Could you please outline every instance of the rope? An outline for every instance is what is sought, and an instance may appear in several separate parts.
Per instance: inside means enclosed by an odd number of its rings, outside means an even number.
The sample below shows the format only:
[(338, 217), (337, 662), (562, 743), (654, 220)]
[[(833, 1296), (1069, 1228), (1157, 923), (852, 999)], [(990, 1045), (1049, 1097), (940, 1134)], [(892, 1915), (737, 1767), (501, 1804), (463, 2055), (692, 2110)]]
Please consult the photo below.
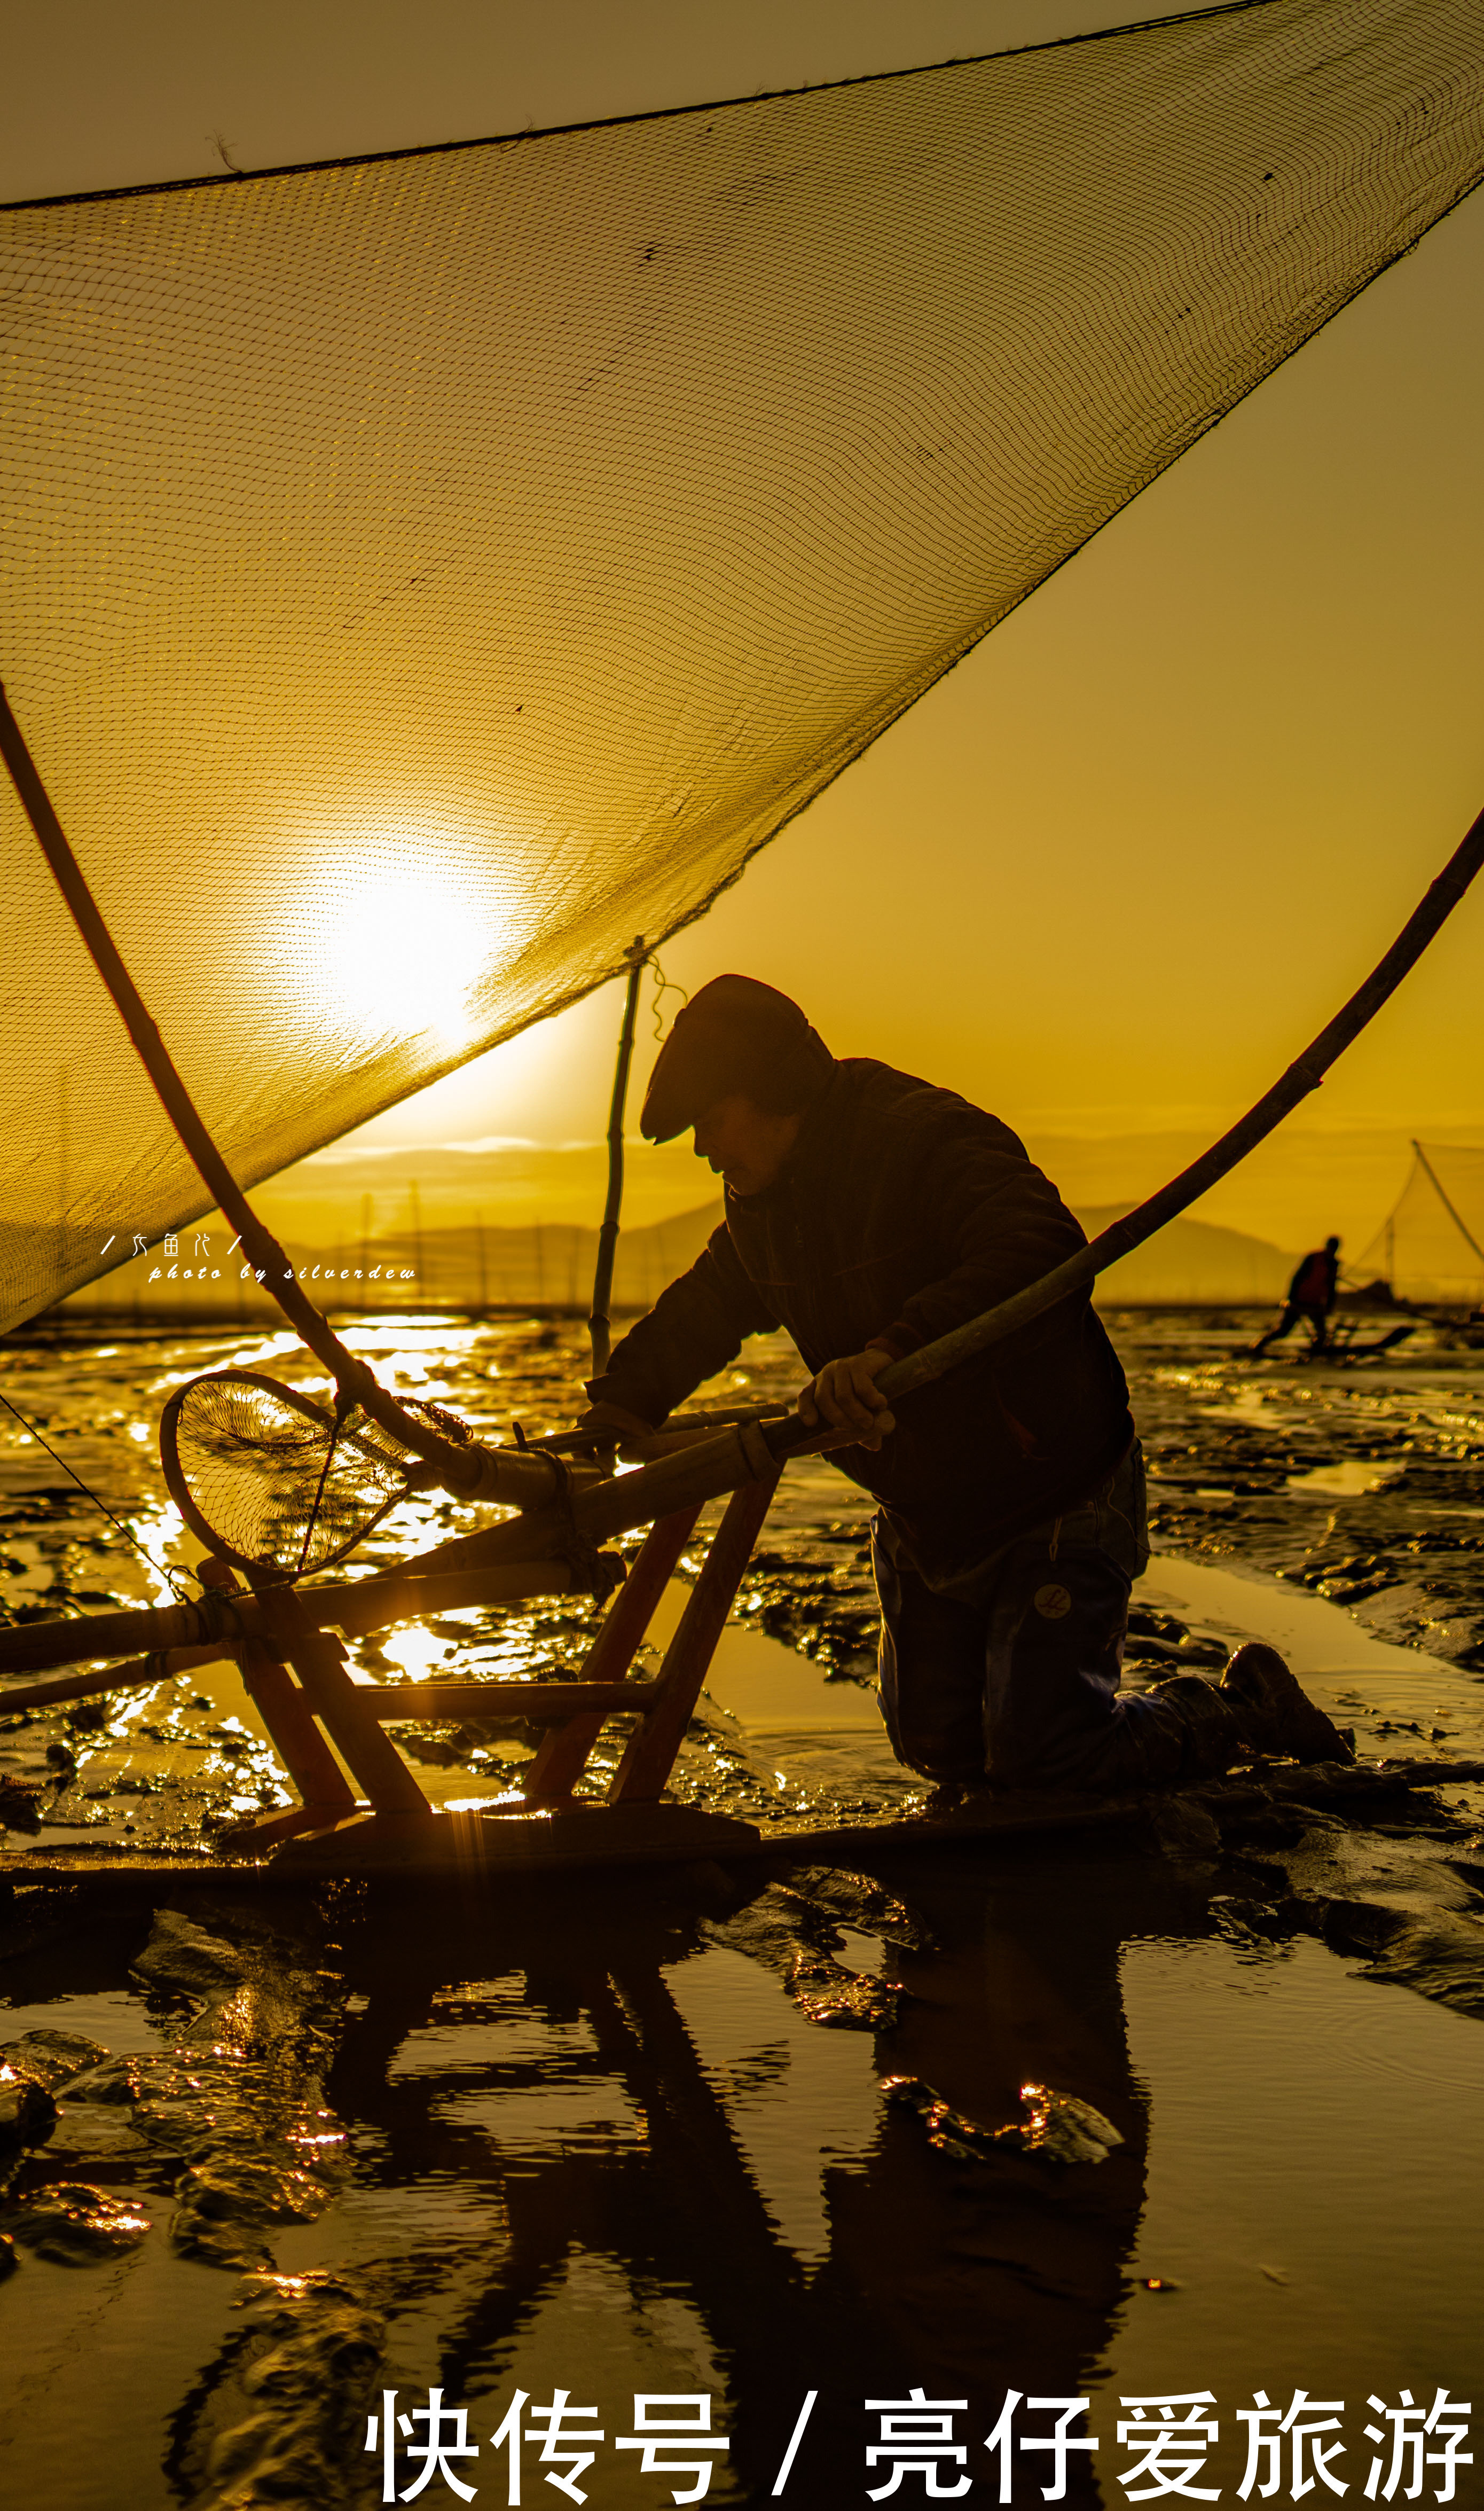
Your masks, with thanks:
[(46, 1452), (77, 1486), (84, 1494), (109, 1521), (183, 1603), (194, 1603), (195, 1599), (183, 1594), (179, 1581), (185, 1574), (159, 1564), (126, 1523), (120, 1520), (99, 1496), (51, 1446), (42, 1434), (4, 1394), (0, 1392), (0, 1402)]
[(676, 983), (666, 978), (657, 955), (652, 950), (649, 954), (649, 963), (655, 975), (656, 985), (651, 1007), (654, 1024), (654, 1034), (657, 1041), (663, 1042), (665, 1033), (660, 1008), (663, 996), (670, 990), (680, 994), (682, 1003), (689, 1004), (689, 991)]
[[(235, 1600), (235, 1592), (208, 1585), (193, 1605), (208, 1642), (229, 1641), (240, 1646), (247, 1637)], [(260, 1593), (274, 1592), (265, 1588)]]
[(344, 1423), (349, 1413), (356, 1409), (358, 1399), (354, 1392), (337, 1382), (334, 1406), (334, 1419), (330, 1437), (305, 1531), (298, 1564), (291, 1584), (304, 1575), (314, 1533), (327, 1478)]
[(577, 1524), (574, 1507), (574, 1476), (564, 1457), (552, 1456), (552, 1461), (558, 1477), (554, 1506), (564, 1521), (562, 1532), (555, 1549), (574, 1570), (595, 1601), (601, 1601), (619, 1581), (623, 1568), (612, 1554), (604, 1554), (598, 1545), (583, 1533)]

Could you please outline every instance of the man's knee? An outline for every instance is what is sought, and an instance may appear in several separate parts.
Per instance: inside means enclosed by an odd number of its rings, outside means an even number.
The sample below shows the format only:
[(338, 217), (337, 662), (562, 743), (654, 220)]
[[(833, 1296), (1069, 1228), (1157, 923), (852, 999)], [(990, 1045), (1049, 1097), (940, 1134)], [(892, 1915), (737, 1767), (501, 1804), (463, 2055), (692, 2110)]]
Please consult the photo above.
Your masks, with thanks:
[(984, 1661), (982, 1642), (970, 1651), (927, 1645), (921, 1626), (907, 1634), (883, 1617), (880, 1649), (880, 1708), (894, 1754), (904, 1764), (937, 1780), (982, 1776), (984, 1761)]
[(1079, 1770), (1099, 1753), (1116, 1720), (1130, 1580), (1121, 1563), (1097, 1547), (1061, 1550), (1054, 1559), (1044, 1549), (1023, 1557), (1002, 1591), (991, 1625), (986, 1694), (986, 1746), (990, 1774), (1009, 1785), (1077, 1784)]

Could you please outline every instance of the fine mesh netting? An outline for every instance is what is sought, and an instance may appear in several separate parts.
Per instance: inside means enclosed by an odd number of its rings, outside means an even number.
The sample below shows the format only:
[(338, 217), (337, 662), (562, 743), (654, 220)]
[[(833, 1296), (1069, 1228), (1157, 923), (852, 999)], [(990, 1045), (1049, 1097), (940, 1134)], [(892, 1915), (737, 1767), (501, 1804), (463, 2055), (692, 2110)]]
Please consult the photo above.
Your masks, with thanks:
[[(787, 818), (1161, 469), (1470, 188), (1484, 171), (1484, 0), (1261, 0), (1261, 4), (966, 63), (574, 132), (4, 212), (6, 493), (12, 539), (0, 673), (102, 911), (226, 1157), (249, 1184), (616, 973), (636, 934), (655, 944), (701, 908)], [(29, 1314), (209, 1203), (154, 1099), (5, 788), (7, 1028), (0, 1060), (1, 1324)]]
[[(216, 1555), (240, 1565), (271, 1565), (290, 1578), (327, 1566), (350, 1551), (397, 1502), (431, 1479), (409, 1450), (355, 1409), (337, 1429), (332, 1409), (254, 1371), (219, 1371), (194, 1378), (171, 1395), (162, 1420), (161, 1450), (168, 1485), (188, 1525)], [(448, 1435), (463, 1431), (440, 1408), (413, 1403), (406, 1407)]]
[(1484, 1305), (1484, 1148), (1419, 1143), (1397, 1203), (1353, 1266), (1356, 1281), (1384, 1278), (1400, 1297), (1452, 1305)]

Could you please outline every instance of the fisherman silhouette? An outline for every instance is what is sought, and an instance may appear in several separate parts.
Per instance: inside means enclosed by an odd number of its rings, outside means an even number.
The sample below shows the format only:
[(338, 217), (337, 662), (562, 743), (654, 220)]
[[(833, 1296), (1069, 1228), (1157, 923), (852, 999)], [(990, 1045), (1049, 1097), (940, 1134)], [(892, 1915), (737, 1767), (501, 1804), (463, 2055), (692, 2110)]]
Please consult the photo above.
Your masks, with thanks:
[(693, 1389), (732, 1365), (748, 1335), (788, 1332), (812, 1376), (797, 1398), (801, 1423), (847, 1432), (831, 1461), (878, 1502), (870, 1549), (881, 1613), (879, 1704), (896, 1758), (933, 1783), (943, 1810), (984, 1785), (1116, 1793), (1216, 1775), (1256, 1750), (1314, 1760), (1350, 1758), (1350, 1748), (1271, 1647), (1238, 1648), (1218, 1686), (1185, 1672), (1140, 1693), (1120, 1688), (1129, 1593), (1149, 1561), (1143, 1465), (1122, 1367), (1084, 1288), (1001, 1345), (907, 1395), (899, 1422), (876, 1380), (893, 1364), (1034, 1282), (1086, 1243), (1080, 1225), (1010, 1129), (955, 1094), (867, 1058), (834, 1058), (797, 1004), (758, 980), (727, 973), (703, 987), (677, 1016), (652, 1073), (640, 1129), (654, 1142), (693, 1130), (695, 1150), (725, 1182), (724, 1218), (698, 1259), (628, 1332), (591, 1381), (582, 1429), (635, 1452)]
[(1288, 1334), (1299, 1322), (1307, 1322), (1311, 1334), (1311, 1350), (1317, 1352), (1328, 1347), (1328, 1319), (1334, 1307), (1339, 1270), (1339, 1236), (1330, 1236), (1321, 1250), (1312, 1251), (1303, 1257), (1290, 1282), (1281, 1320), (1252, 1346), (1253, 1357)]

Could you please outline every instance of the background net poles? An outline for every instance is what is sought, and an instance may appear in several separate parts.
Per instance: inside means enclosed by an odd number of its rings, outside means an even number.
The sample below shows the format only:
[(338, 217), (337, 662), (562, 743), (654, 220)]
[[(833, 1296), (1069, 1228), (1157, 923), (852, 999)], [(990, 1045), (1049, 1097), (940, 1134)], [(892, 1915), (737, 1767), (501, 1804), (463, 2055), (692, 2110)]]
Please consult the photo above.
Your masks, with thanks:
[(589, 1320), (593, 1374), (600, 1376), (607, 1367), (611, 1342), (609, 1306), (621, 1214), (624, 1180), (624, 1125), (640, 985), (647, 960), (641, 936), (634, 943), (626, 996), (607, 1132), (608, 1178), (605, 1208), (599, 1234), (592, 1296), (592, 1311)]
[[(1484, 174), (1484, 0), (1259, 0), (1012, 54), (603, 126), (0, 210), (0, 292), (17, 311), (1, 341), (4, 676), (98, 908), (243, 1189), (627, 970), (635, 933), (661, 950), (797, 812), (1104, 524), (1471, 189)], [(1, 791), (0, 1331), (210, 1206), (145, 1077), (8, 791)]]
[(1412, 1140), (1412, 1157), (1400, 1194), (1360, 1255), (1354, 1269), (1357, 1283), (1369, 1282), (1377, 1265), (1388, 1289), (1398, 1300), (1473, 1308), (1484, 1300), (1484, 1150), (1475, 1145), (1428, 1144)]
[(1412, 1146), (1417, 1159), (1426, 1173), (1450, 1217), (1454, 1222), (1476, 1257), (1484, 1266), (1484, 1249), (1475, 1238), (1444, 1187), (1420, 1141), (1414, 1140)]

